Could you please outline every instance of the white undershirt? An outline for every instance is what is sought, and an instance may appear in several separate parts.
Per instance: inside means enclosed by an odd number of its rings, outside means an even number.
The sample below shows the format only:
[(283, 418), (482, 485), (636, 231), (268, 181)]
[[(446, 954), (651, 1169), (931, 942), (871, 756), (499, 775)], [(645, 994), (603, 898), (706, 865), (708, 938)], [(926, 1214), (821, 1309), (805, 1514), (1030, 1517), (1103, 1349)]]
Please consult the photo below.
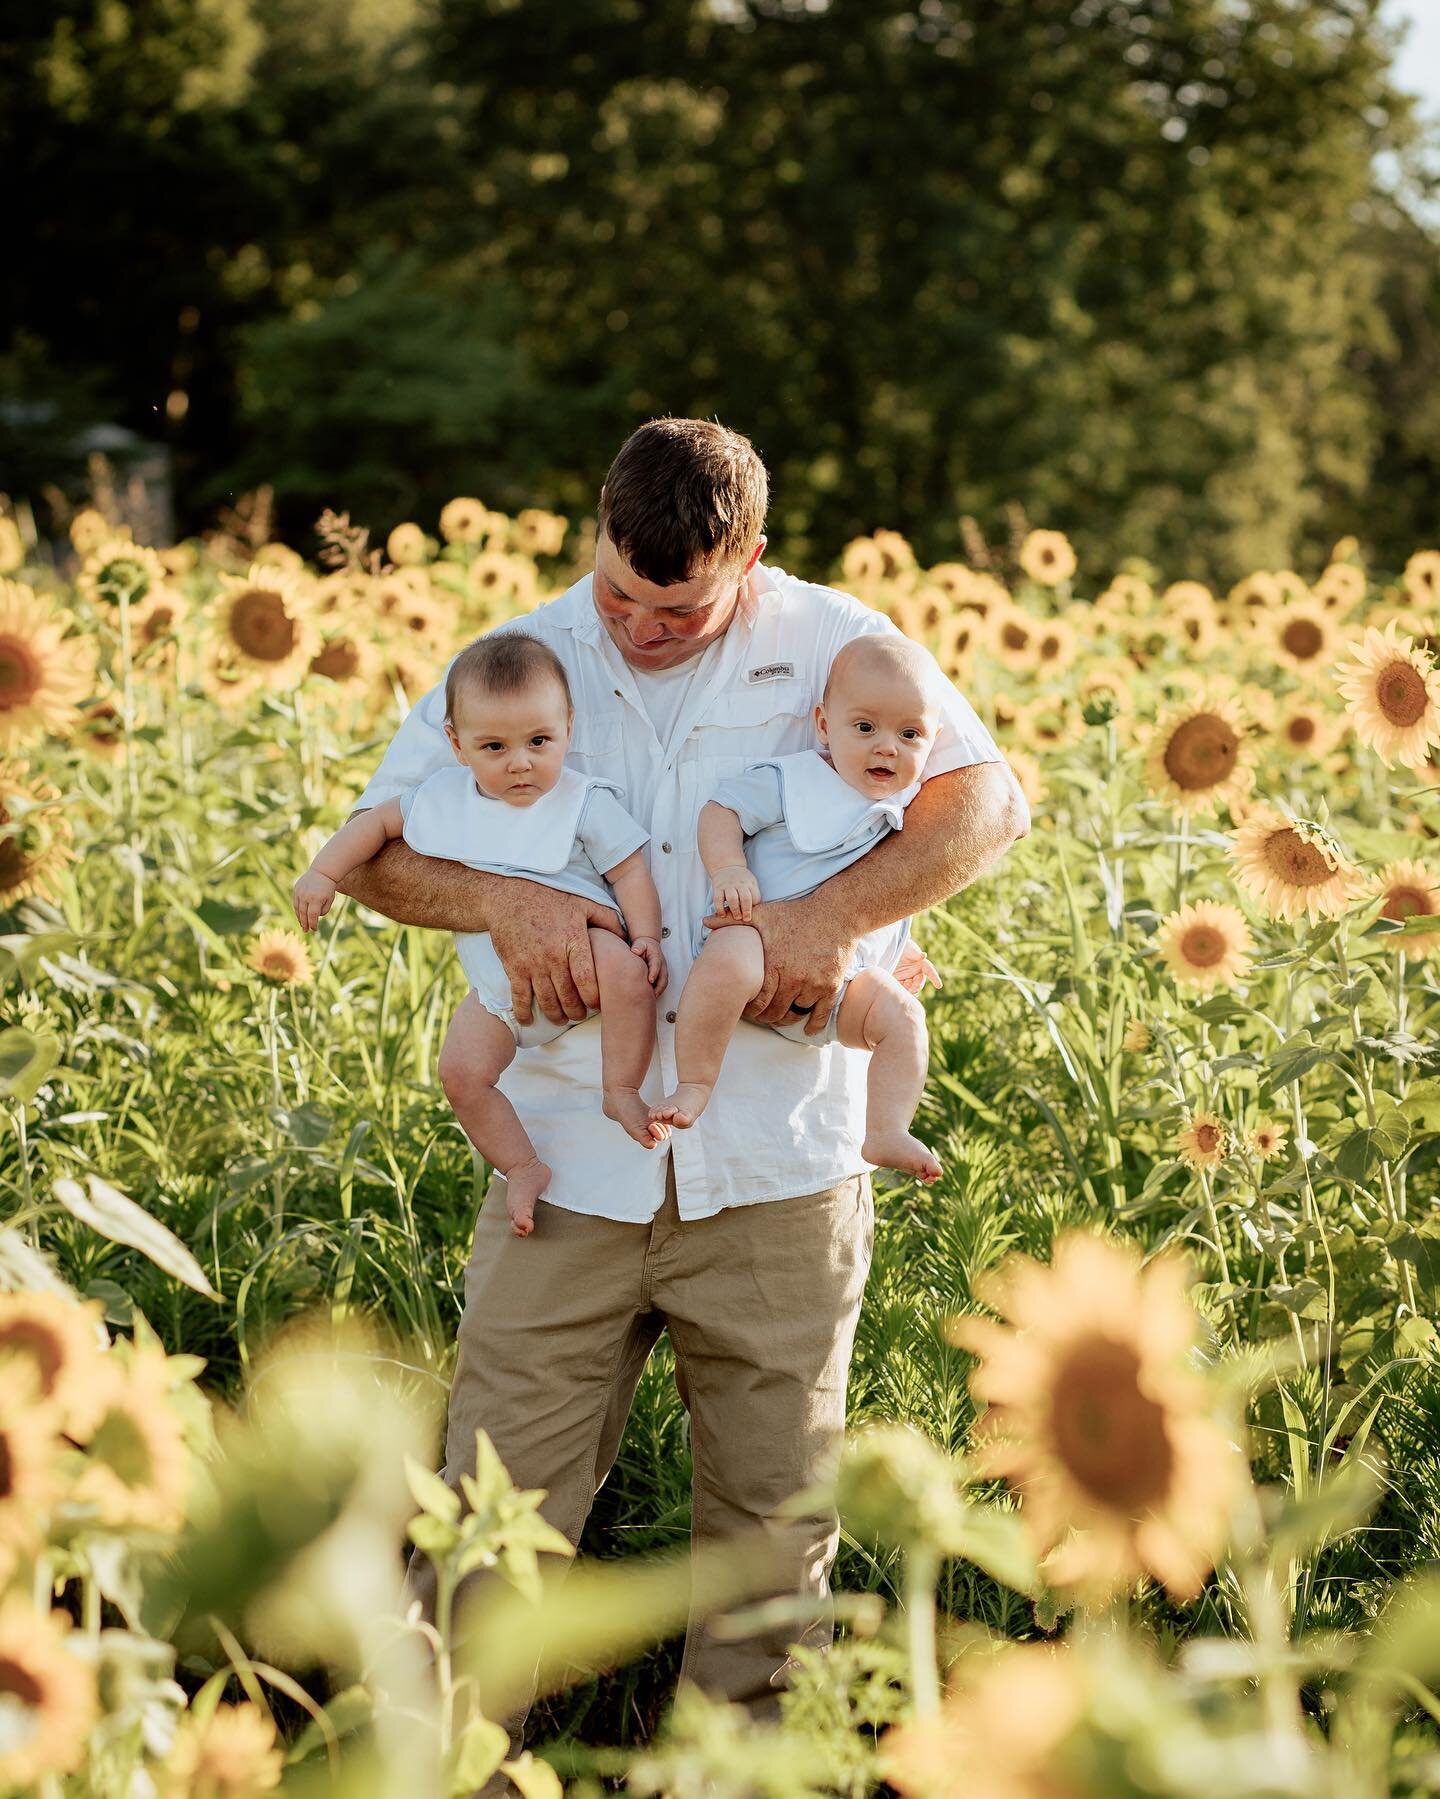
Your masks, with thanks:
[(648, 671), (631, 668), (637, 690), (649, 716), (662, 749), (668, 747), (693, 682), (715, 659), (714, 653), (722, 640), (717, 639), (696, 657), (669, 669)]

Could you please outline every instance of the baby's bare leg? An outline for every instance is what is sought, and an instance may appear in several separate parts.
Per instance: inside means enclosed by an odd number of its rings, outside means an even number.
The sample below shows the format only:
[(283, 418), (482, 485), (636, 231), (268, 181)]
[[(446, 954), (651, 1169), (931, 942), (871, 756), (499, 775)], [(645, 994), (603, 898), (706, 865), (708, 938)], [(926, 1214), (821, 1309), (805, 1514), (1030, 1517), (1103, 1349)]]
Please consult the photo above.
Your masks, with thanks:
[(733, 925), (716, 930), (707, 939), (686, 980), (677, 1012), (675, 1047), (678, 1085), (650, 1115), (681, 1129), (690, 1127), (707, 1105), (737, 1023), (764, 980), (763, 940), (753, 926)]
[(494, 1085), (514, 1057), (516, 1044), (505, 1022), (486, 1010), (473, 990), (455, 1013), (440, 1054), (439, 1071), (441, 1085), (469, 1139), (480, 1154), (506, 1177), (507, 1207), (513, 1233), (521, 1237), (533, 1232), (535, 1201), (543, 1195), (551, 1179), (551, 1169), (537, 1158), (535, 1148), (508, 1099)]
[(867, 968), (854, 978), (844, 994), (837, 1021), (839, 1039), (846, 1047), (869, 1049), (872, 1053), (868, 1077), (866, 1134), (861, 1155), (874, 1166), (892, 1167), (929, 1184), (940, 1176), (941, 1166), (927, 1145), (911, 1135), (908, 1128), (923, 1092), (928, 1062), (928, 1039), (923, 1006), (886, 972)]
[(613, 933), (592, 928), (589, 933), (600, 995), (602, 1058), (603, 1112), (648, 1150), (670, 1135), (668, 1126), (652, 1118), (650, 1108), (638, 1092), (650, 1065), (655, 1043), (655, 998), (644, 960)]

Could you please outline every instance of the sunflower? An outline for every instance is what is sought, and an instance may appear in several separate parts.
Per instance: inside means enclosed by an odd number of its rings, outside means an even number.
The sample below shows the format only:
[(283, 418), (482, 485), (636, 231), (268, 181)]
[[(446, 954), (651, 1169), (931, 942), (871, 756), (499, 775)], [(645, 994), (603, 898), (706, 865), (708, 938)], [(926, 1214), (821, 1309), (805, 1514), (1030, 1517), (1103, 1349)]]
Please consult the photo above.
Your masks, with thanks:
[(913, 550), (907, 539), (900, 533), (891, 529), (879, 528), (874, 531), (872, 540), (882, 559), (883, 576), (887, 579), (892, 579), (916, 568), (917, 560)]
[(880, 1772), (887, 1784), (906, 1799), (1082, 1799), (1092, 1789), (1067, 1773), (1062, 1760), (1064, 1743), (1081, 1721), (1090, 1695), (1089, 1684), (1073, 1649), (1042, 1644), (1017, 1644), (1004, 1647), (972, 1671), (969, 1656), (956, 1666), (938, 1715), (911, 1717), (885, 1731), (878, 1746)]
[(496, 531), (498, 515), (494, 515), (477, 499), (469, 497), (458, 497), (451, 500), (442, 508), (439, 518), (439, 529), (447, 544), (482, 542)]
[(217, 636), (215, 659), (239, 677), (278, 692), (298, 686), (320, 646), (319, 628), (313, 616), (309, 579), (302, 570), (253, 565), (245, 577), (222, 577), (224, 589), (217, 603), (214, 620)]
[(25, 546), (17, 524), (7, 516), (0, 516), (0, 575), (8, 574), (22, 567), (26, 559)]
[(848, 583), (867, 588), (877, 585), (884, 579), (885, 559), (879, 547), (871, 536), (858, 536), (847, 543), (841, 554), (841, 576)]
[(1244, 1143), (1250, 1154), (1263, 1163), (1283, 1154), (1287, 1144), (1286, 1126), (1278, 1120), (1261, 1120), (1245, 1132)]
[(496, 617), (517, 599), (518, 569), (527, 567), (533, 580), (534, 570), (532, 565), (497, 550), (490, 550), (478, 555), (470, 567), (468, 584), (471, 597), (483, 602), (487, 616)]
[(29, 780), (15, 767), (0, 767), (0, 910), (22, 899), (49, 890), (58, 871), (72, 858), (70, 825), (59, 805), (59, 794), (50, 786)]
[(1138, 1017), (1128, 1021), (1122, 1039), (1122, 1049), (1134, 1053), (1143, 1053), (1151, 1047), (1152, 1035), (1148, 1025)]
[(1228, 1128), (1219, 1114), (1203, 1109), (1188, 1114), (1176, 1138), (1175, 1147), (1180, 1160), (1193, 1171), (1208, 1170), (1218, 1166), (1230, 1153), (1231, 1143)]
[(1082, 708), (1104, 695), (1111, 699), (1113, 716), (1123, 716), (1134, 710), (1133, 693), (1135, 670), (1132, 664), (1122, 659), (1089, 658), (1077, 679), (1076, 694)]
[(516, 515), (511, 528), (511, 543), (516, 550), (530, 557), (558, 556), (563, 546), (568, 523), (565, 518), (538, 508), (524, 508)]
[(972, 574), (967, 587), (955, 603), (960, 607), (974, 612), (983, 618), (988, 618), (993, 611), (1011, 603), (1008, 589), (992, 575), (978, 572)]
[(394, 527), (387, 537), (386, 552), (391, 562), (399, 566), (423, 564), (427, 559), (428, 545), (425, 533), (417, 523), (405, 522)]
[(0, 1712), (5, 1716), (5, 1729), (0, 1741), (0, 1786), (7, 1791), (32, 1791), (43, 1776), (75, 1771), (85, 1758), (88, 1737), (98, 1715), (95, 1674), (91, 1665), (69, 1652), (69, 1620), (57, 1612), (37, 1612), (27, 1600), (14, 1593), (0, 1604)]
[(174, 642), (178, 627), (190, 610), (190, 603), (180, 591), (169, 585), (161, 585), (152, 589), (143, 603), (130, 613), (130, 632), (136, 655), (141, 657), (167, 649)]
[(953, 681), (960, 681), (972, 672), (976, 652), (983, 639), (983, 621), (973, 612), (963, 611), (953, 614), (944, 621), (939, 631), (935, 648), (936, 659), (946, 676)]
[(1155, 597), (1152, 585), (1141, 576), (1130, 574), (1118, 574), (1093, 603), (1093, 611), (1108, 622), (1117, 622), (1143, 615), (1152, 606)]
[(1337, 841), (1318, 823), (1289, 816), (1270, 806), (1259, 803), (1233, 833), (1231, 853), (1236, 882), (1274, 918), (1289, 921), (1306, 914), (1312, 924), (1320, 918), (1340, 916), (1364, 890), (1364, 877), (1345, 857)]
[(56, 1413), (67, 1432), (82, 1433), (92, 1428), (98, 1416), (96, 1394), (106, 1336), (101, 1305), (36, 1290), (0, 1294), (0, 1373), (23, 1371), (37, 1399)]
[(1333, 751), (1344, 734), (1344, 721), (1317, 704), (1301, 698), (1292, 698), (1278, 704), (1268, 722), (1268, 728), (1278, 746), (1297, 758), (1321, 761)]
[[(1440, 913), (1440, 878), (1419, 860), (1407, 859), (1388, 864), (1372, 878), (1370, 893), (1385, 899), (1379, 916), (1400, 923), (1415, 916), (1427, 917)], [(1389, 947), (1422, 958), (1433, 955), (1440, 946), (1440, 930), (1391, 935)]]
[(145, 599), (152, 587), (161, 584), (165, 578), (165, 571), (157, 553), (145, 546), (136, 544), (127, 536), (111, 536), (99, 543), (87, 556), (77, 578), (78, 590), (93, 604), (105, 603), (118, 606), (123, 596), (132, 607)]
[(356, 693), (369, 690), (380, 671), (381, 662), (380, 653), (372, 640), (361, 631), (343, 625), (326, 633), (321, 647), (312, 659), (309, 672), (343, 689)]
[(252, 559), (252, 568), (278, 569), (292, 573), (302, 573), (305, 567), (303, 558), (291, 547), (280, 542), (271, 541), (264, 544), (254, 551)]
[(1048, 789), (1037, 758), (1026, 750), (1016, 747), (1006, 747), (1005, 758), (1032, 812), (1037, 811), (1047, 796)]
[(1068, 669), (1075, 661), (1078, 651), (1078, 635), (1074, 627), (1064, 619), (1056, 618), (1044, 622), (1037, 628), (1037, 669), (1047, 675), (1056, 676)]
[(996, 607), (987, 615), (986, 622), (990, 652), (1011, 673), (1029, 675), (1037, 668), (1039, 657), (1039, 622), (1018, 605), (1007, 601), (1004, 607)]
[(1203, 658), (1213, 653), (1221, 641), (1222, 629), (1213, 598), (1208, 589), (1198, 582), (1185, 581), (1174, 584), (1162, 594), (1160, 603), (1166, 614), (1165, 627), (1168, 633), (1180, 636), (1188, 645), (1190, 654)]
[(128, 531), (117, 531), (99, 510), (88, 506), (76, 513), (71, 521), (68, 532), (72, 546), (80, 557), (87, 558), (106, 540), (119, 536), (128, 536)]
[(1058, 1240), (1049, 1269), (1022, 1255), (976, 1283), (978, 1296), (1008, 1318), (1013, 1329), (977, 1316), (953, 1321), (946, 1334), (982, 1359), (969, 1380), (972, 1394), (992, 1408), (981, 1420), (976, 1467), (985, 1476), (1005, 1476), (1020, 1491), (1028, 1530), (1049, 1559), (1043, 1571), (1054, 1585), (1080, 1585), (1097, 1595), (1131, 1587), (1142, 1572), (1150, 1572), (1180, 1601), (1194, 1598), (1223, 1546), (1230, 1504), (1238, 1489), (1241, 1465), (1226, 1433), (1210, 1418), (1211, 1392), (1189, 1362), (1199, 1323), (1185, 1296), (1188, 1274), (1184, 1263), (1165, 1255), (1142, 1268), (1135, 1246), (1071, 1231)]
[(1324, 571), (1312, 590), (1314, 600), (1333, 617), (1344, 615), (1364, 598), (1367, 584), (1363, 570), (1351, 563), (1334, 560)]
[(926, 583), (937, 587), (948, 596), (952, 603), (958, 605), (966, 598), (975, 576), (966, 564), (955, 562), (947, 562), (936, 565), (927, 572)]
[(207, 1719), (188, 1712), (180, 1723), (171, 1752), (160, 1772), (159, 1799), (253, 1799), (254, 1795), (275, 1790), (280, 1784), (284, 1762), (283, 1752), (277, 1745), (274, 1721), (252, 1702), (235, 1705), (220, 1704)]
[(57, 1415), (52, 1409), (35, 1403), (34, 1390), (28, 1371), (13, 1365), (0, 1371), (0, 1554), (33, 1551), (41, 1539), (37, 1513), (51, 1509), (63, 1492), (58, 1457)]
[(1207, 688), (1160, 717), (1148, 736), (1144, 776), (1149, 789), (1183, 815), (1214, 811), (1222, 803), (1243, 796), (1253, 783), (1254, 747), (1248, 736), (1247, 721), (1237, 702)]
[(314, 977), (308, 949), (302, 937), (290, 930), (272, 930), (259, 934), (246, 959), (246, 964), (253, 972), (278, 985), (309, 985)]
[(0, 751), (10, 751), (46, 736), (68, 734), (77, 722), (79, 702), (91, 691), (95, 677), (96, 645), (87, 637), (66, 637), (72, 618), (47, 606), (27, 587), (0, 578)]
[(1402, 577), (1403, 591), (1414, 606), (1428, 609), (1440, 605), (1440, 551), (1424, 550), (1413, 553), (1407, 561)]
[(917, 594), (896, 594), (886, 599), (883, 610), (904, 634), (916, 643), (929, 644), (935, 635), (932, 623), (935, 617), (934, 608)]
[(1215, 601), (1211, 589), (1203, 583), (1195, 580), (1182, 580), (1171, 584), (1160, 593), (1159, 608), (1168, 616), (1193, 605), (1214, 607)]
[(187, 541), (159, 548), (158, 554), (167, 576), (176, 577), (193, 572), (199, 561), (199, 552), (195, 544)]
[(1323, 605), (1308, 599), (1288, 604), (1272, 615), (1267, 615), (1259, 628), (1260, 640), (1270, 647), (1283, 664), (1300, 671), (1312, 673), (1330, 665), (1340, 641), (1332, 616)]
[(1016, 716), (1014, 728), (1017, 743), (1043, 753), (1056, 751), (1082, 739), (1085, 733), (1084, 721), (1067, 693), (1053, 688), (1037, 695), (1022, 706)]
[(1226, 606), (1236, 615), (1243, 618), (1251, 614), (1275, 609), (1281, 605), (1283, 592), (1281, 585), (1274, 576), (1263, 571), (1255, 571), (1231, 587), (1226, 597)]
[[(343, 619), (368, 617), (373, 609), (375, 584), (363, 570), (343, 569), (317, 579), (309, 591), (310, 609), (317, 620), (322, 624), (338, 617)], [(388, 581), (396, 580), (406, 571), (397, 569), (384, 578)]]
[(1013, 729), (1023, 709), (1023, 703), (1009, 692), (1001, 691), (994, 694), (991, 703), (993, 727), (997, 733), (1006, 733)]
[(1430, 653), (1404, 636), (1393, 619), (1383, 631), (1367, 628), (1359, 645), (1354, 647), (1354, 660), (1340, 665), (1336, 671), (1339, 690), (1360, 740), (1375, 751), (1389, 768), (1397, 762), (1413, 769), (1423, 765), (1430, 746), (1440, 742), (1440, 679)]
[(109, 1527), (131, 1527), (169, 1533), (183, 1524), (189, 1471), (181, 1416), (168, 1397), (171, 1381), (167, 1356), (162, 1349), (129, 1345), (124, 1355), (113, 1349), (99, 1358), (95, 1380), (95, 1420), (79, 1437), (86, 1451), (85, 1463), (75, 1482), (74, 1498), (97, 1508), (100, 1522)]
[(1035, 529), (1029, 532), (1021, 547), (1018, 558), (1022, 570), (1034, 581), (1052, 588), (1069, 579), (1075, 572), (1077, 565), (1076, 555), (1067, 537), (1059, 531)]
[(1156, 936), (1163, 962), (1175, 980), (1205, 993), (1219, 986), (1233, 986), (1248, 974), (1253, 942), (1247, 921), (1237, 907), (1212, 901), (1198, 901), (1186, 905), (1162, 919)]

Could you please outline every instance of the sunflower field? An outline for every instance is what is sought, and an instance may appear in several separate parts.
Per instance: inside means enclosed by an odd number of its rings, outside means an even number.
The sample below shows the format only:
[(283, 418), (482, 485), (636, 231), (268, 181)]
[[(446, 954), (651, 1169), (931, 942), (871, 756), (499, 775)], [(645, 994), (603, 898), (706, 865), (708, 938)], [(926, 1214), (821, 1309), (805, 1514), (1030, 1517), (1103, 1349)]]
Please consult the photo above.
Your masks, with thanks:
[[(777, 1726), (671, 1688), (692, 1580), (743, 1619), (743, 1568), (688, 1562), (689, 1438), (663, 1343), (642, 1378), (620, 1462), (595, 1505), (578, 1566), (482, 1437), (465, 1513), (434, 1473), (474, 1215), (486, 1179), (435, 1081), (437, 1049), (463, 987), (449, 941), (341, 902), (313, 939), (294, 929), (289, 887), (361, 789), (400, 717), (476, 632), (542, 605), (590, 565), (588, 531), (540, 509), (508, 516), (461, 497), (373, 548), (364, 530), (327, 514), (318, 562), (243, 533), (151, 546), (90, 508), (55, 552), (0, 517), (0, 1082), (7, 1118), (0, 1242), (0, 1793), (147, 1799), (515, 1793), (1044, 1799), (1414, 1795), (1440, 1792), (1440, 986), (1440, 550), (1378, 570), (1347, 537), (1322, 569), (1256, 571), (1224, 593), (1131, 559), (1092, 577), (1061, 532), (1023, 528), (998, 548), (966, 526), (963, 558), (926, 568), (894, 532), (855, 537), (827, 575), (928, 646), (994, 729), (1029, 800), (1035, 827), (991, 873), (917, 924), (946, 984), (933, 998), (925, 1130), (946, 1163), (934, 1188), (880, 1178), (875, 1259), (855, 1353), (831, 1654), (798, 1649)], [(437, 1564), (438, 1629), (404, 1612), (400, 1574), (411, 1543)], [(493, 1604), (463, 1638), (448, 1604), (463, 1573), (495, 1568)], [(519, 1758), (495, 1722), (538, 1667), (541, 1697)]]

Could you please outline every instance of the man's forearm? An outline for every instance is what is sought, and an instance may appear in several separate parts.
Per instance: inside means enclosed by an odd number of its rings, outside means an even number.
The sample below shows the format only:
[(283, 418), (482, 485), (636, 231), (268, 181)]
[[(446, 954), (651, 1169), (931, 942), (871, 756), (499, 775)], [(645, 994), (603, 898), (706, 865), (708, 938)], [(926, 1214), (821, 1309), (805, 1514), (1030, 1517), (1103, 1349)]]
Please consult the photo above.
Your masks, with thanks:
[(954, 895), (996, 863), (1011, 843), (1029, 830), (1029, 811), (1007, 766), (987, 762), (928, 779), (906, 810), (903, 829), (889, 834), (857, 862), (822, 884), (803, 904), (816, 904), (849, 935), (860, 936), (919, 912)]
[(340, 889), (364, 905), (402, 924), (462, 932), (489, 931), (489, 905), (497, 886), (507, 878), (468, 868), (463, 864), (420, 854), (396, 839), (337, 883)]

